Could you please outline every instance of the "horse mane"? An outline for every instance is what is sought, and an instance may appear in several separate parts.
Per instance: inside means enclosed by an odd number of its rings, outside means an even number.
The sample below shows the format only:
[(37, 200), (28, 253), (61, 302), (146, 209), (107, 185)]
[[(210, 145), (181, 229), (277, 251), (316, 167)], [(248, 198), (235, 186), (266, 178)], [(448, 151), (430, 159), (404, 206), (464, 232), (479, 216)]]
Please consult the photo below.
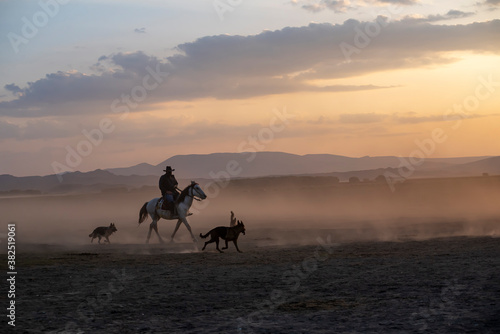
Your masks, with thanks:
[(187, 195), (189, 190), (189, 188), (193, 187), (198, 183), (195, 183), (193, 182), (182, 190), (179, 196), (176, 201), (176, 203), (182, 203)]

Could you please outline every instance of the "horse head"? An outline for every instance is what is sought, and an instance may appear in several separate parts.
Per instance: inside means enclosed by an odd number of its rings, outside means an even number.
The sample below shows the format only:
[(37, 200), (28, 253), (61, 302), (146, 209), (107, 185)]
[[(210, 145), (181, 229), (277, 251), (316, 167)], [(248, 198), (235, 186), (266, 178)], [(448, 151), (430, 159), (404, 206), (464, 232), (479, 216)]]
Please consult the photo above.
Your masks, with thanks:
[(206, 194), (203, 191), (199, 185), (199, 184), (194, 181), (191, 181), (191, 186), (193, 191), (193, 195), (198, 197), (203, 200), (207, 198)]

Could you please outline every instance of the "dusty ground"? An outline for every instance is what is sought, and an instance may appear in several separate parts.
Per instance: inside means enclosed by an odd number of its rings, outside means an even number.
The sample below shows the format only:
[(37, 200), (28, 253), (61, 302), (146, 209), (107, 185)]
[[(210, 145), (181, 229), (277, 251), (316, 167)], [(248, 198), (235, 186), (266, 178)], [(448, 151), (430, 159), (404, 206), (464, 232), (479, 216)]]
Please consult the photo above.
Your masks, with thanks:
[[(127, 244), (63, 246), (59, 245), (20, 244), (17, 255), (16, 332), (23, 333), (53, 332), (57, 333), (272, 333), (496, 333), (500, 332), (500, 237), (453, 237), (416, 241), (385, 242), (340, 240), (338, 232), (325, 230), (311, 233), (305, 246), (290, 242), (284, 245), (276, 241), (277, 234), (262, 230), (241, 236), (239, 244), (244, 253), (237, 253), (232, 244), (225, 254), (216, 253), (213, 243), (202, 253), (189, 243), (157, 245)], [(197, 244), (200, 250), (203, 244), (200, 240)], [(298, 229), (296, 235), (306, 234)]]
[[(409, 181), (399, 185), (397, 191), (391, 192), (386, 184), (369, 183), (328, 185), (322, 181), (290, 177), (241, 180), (230, 184), (193, 208), (189, 221), (196, 236), (216, 226), (229, 224), (230, 210), (246, 223), (247, 234), (240, 237), (239, 246), (244, 253), (237, 253), (232, 244), (226, 253), (219, 254), (212, 243), (205, 252), (200, 252), (203, 242), (192, 245), (186, 227), (181, 226), (175, 238), (178, 243), (159, 245), (154, 234), (149, 245), (144, 245), (150, 221), (137, 225), (139, 211), (144, 202), (159, 195), (156, 188), (107, 193), (57, 194), (27, 197), (0, 198), (0, 251), (6, 260), (4, 244), (8, 222), (16, 223), (16, 333), (380, 333), (500, 333), (500, 217), (498, 213), (500, 190), (498, 178), (477, 178)], [(111, 236), (112, 245), (90, 244), (89, 234), (96, 226), (105, 226), (113, 221), (119, 230)], [(161, 220), (158, 226), (160, 233), (168, 241), (176, 222)], [(4, 279), (0, 302), (5, 307), (8, 301)], [(8, 325), (5, 312), (0, 331)], [(5, 260), (0, 262), (0, 269), (7, 273)]]

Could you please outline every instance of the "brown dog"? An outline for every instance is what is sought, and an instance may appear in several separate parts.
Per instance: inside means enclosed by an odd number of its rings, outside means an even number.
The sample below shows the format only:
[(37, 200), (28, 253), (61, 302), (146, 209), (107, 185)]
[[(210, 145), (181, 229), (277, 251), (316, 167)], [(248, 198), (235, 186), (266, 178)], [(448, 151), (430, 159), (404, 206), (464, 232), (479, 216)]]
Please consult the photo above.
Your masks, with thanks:
[(209, 234), (211, 237), (210, 241), (205, 242), (204, 246), (201, 250), (205, 250), (207, 244), (214, 242), (216, 243), (216, 248), (219, 252), (224, 253), (219, 248), (219, 238), (225, 239), (225, 246), (221, 249), (228, 249), (228, 241), (233, 241), (234, 244), (238, 252), (242, 253), (241, 252), (238, 247), (237, 242), (240, 233), (244, 233), (242, 234), (245, 235), (245, 227), (243, 223), (238, 220), (237, 224), (232, 227), (220, 226), (210, 230), (207, 234), (203, 235), (200, 233), (200, 238), (206, 238)]
[(93, 242), (94, 238), (98, 238), (98, 242), (100, 245), (101, 238), (104, 237), (108, 243), (110, 243), (109, 238), (109, 237), (112, 233), (117, 231), (116, 227), (115, 227), (114, 223), (111, 223), (109, 227), (98, 227), (88, 236), (92, 238), (91, 240), (91, 244)]

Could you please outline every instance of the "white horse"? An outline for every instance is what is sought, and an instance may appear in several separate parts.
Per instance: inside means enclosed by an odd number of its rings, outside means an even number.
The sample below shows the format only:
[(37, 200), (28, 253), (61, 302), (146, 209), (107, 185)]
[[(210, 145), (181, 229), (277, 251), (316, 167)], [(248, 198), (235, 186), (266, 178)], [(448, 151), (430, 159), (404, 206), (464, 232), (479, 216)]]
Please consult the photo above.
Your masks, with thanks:
[(178, 220), (174, 231), (171, 238), (172, 243), (175, 235), (181, 223), (184, 223), (191, 235), (193, 242), (197, 241), (191, 230), (191, 228), (186, 218), (189, 214), (188, 211), (190, 208), (194, 198), (198, 197), (202, 200), (207, 197), (199, 185), (195, 182), (191, 180), (191, 184), (184, 189), (180, 194), (175, 204), (177, 211), (177, 215), (173, 215), (169, 210), (161, 210), (161, 208), (156, 207), (160, 198), (155, 198), (144, 204), (140, 210), (138, 223), (140, 224), (146, 220), (148, 215), (152, 218), (146, 242), (148, 243), (153, 229), (154, 229), (161, 243), (165, 243), (158, 232), (157, 223), (159, 219), (163, 218), (169, 220), (177, 219)]

